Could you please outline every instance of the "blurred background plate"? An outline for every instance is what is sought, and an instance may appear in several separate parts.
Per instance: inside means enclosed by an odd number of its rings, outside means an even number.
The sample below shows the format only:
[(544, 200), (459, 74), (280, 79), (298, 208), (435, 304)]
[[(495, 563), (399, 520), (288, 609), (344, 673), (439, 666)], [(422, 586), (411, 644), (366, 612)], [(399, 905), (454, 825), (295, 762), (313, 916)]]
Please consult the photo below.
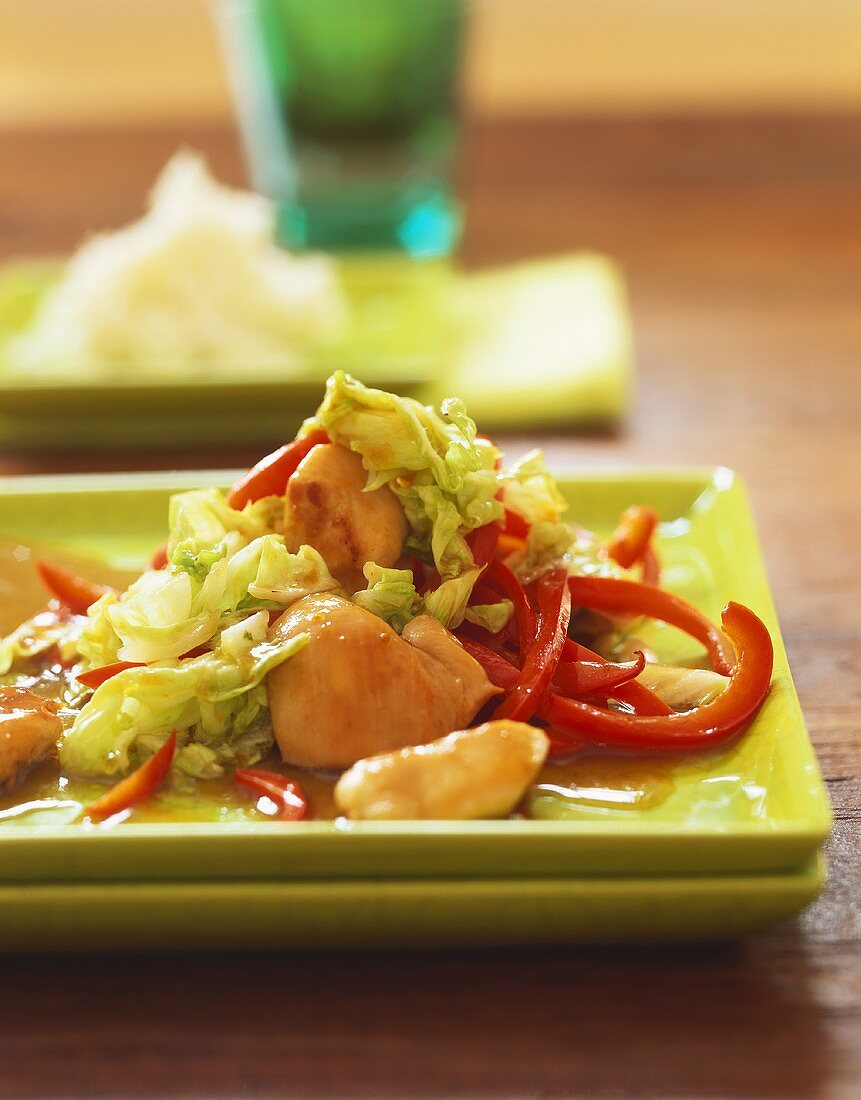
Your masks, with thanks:
[(604, 255), (576, 252), (553, 258), (475, 272), (459, 272), (448, 259), (415, 260), (388, 254), (340, 256), (336, 262), (351, 314), (349, 333), (336, 350), (299, 364), (285, 361), (284, 378), (246, 363), (195, 377), (186, 363), (154, 364), (152, 373), (25, 378), (12, 375), (4, 364), (3, 345), (28, 325), (62, 270), (62, 260), (18, 261), (0, 267), (0, 444), (10, 448), (50, 450), (123, 447), (163, 448), (251, 442), (263, 446), (282, 443), (319, 404), (324, 380), (336, 368), (346, 369), (366, 383), (435, 402), (453, 394), (465, 399), (471, 415), (488, 430), (513, 425), (534, 429), (615, 424), (629, 412), (633, 387), (633, 350), (625, 284), (619, 268)]
[(450, 278), (446, 262), (411, 263), (399, 257), (357, 256), (339, 261), (339, 274), (351, 307), (351, 328), (346, 342), (324, 358), (310, 359), (298, 367), (291, 362), (283, 377), (257, 370), (249, 363), (237, 363), (233, 370), (190, 378), (187, 364), (177, 363), (173, 376), (164, 363), (141, 377), (77, 377), (28, 379), (10, 376), (4, 368), (2, 345), (25, 327), (62, 269), (62, 260), (22, 261), (0, 268), (0, 443), (9, 447), (53, 449), (125, 446), (164, 447), (210, 443), (281, 443), (318, 406), (325, 377), (339, 366), (352, 370), (370, 384), (411, 394), (439, 372), (442, 350), (435, 318), (440, 309), (440, 297)]

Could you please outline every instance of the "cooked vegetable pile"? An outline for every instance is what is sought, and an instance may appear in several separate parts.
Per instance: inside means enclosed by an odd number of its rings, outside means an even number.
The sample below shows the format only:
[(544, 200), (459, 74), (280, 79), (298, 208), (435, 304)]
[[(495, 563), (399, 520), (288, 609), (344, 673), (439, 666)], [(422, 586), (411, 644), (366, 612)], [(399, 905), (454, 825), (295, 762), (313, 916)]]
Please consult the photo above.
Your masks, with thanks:
[[(268, 799), (282, 820), (299, 820), (307, 811), (300, 768), (342, 773), (334, 793), (340, 810), (354, 818), (501, 817), (515, 809), (543, 765), (594, 746), (666, 752), (704, 749), (735, 736), (754, 716), (771, 686), (772, 648), (768, 632), (752, 610), (730, 602), (718, 628), (692, 606), (659, 587), (660, 567), (653, 543), (659, 517), (645, 507), (631, 507), (607, 543), (563, 519), (567, 505), (537, 450), (510, 467), (454, 398), (437, 410), (366, 386), (337, 372), (318, 411), (294, 440), (253, 467), (229, 492), (200, 488), (171, 498), (167, 539), (146, 571), (123, 592), (96, 586), (44, 561), (39, 570), (53, 597), (48, 608), (0, 643), (0, 669), (8, 686), (0, 706), (20, 719), (15, 751), (0, 753), (0, 782), (13, 782), (24, 767), (56, 750), (63, 774), (109, 780), (115, 785), (87, 811), (92, 820), (111, 819), (167, 783), (193, 792), (195, 781), (231, 774), (249, 797)], [(683, 630), (704, 645), (713, 671), (659, 666), (636, 641), (638, 624), (651, 617)], [(67, 682), (59, 704), (40, 698), (38, 670), (61, 665)], [(253, 768), (276, 749), (291, 773)]]

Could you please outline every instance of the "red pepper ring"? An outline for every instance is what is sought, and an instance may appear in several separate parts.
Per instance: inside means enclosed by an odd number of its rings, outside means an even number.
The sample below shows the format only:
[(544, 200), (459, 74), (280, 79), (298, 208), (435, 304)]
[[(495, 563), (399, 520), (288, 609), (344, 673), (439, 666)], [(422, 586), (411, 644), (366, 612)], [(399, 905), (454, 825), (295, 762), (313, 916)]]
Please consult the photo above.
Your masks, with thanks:
[(227, 502), (235, 509), (242, 509), (246, 504), (271, 495), (283, 495), (289, 478), (314, 446), (331, 442), (328, 434), (321, 430), (314, 430), (271, 453), (263, 458), (236, 482), (227, 495)]
[(286, 821), (301, 821), (307, 816), (308, 802), (300, 786), (285, 776), (271, 771), (252, 769), (237, 769), (233, 775), (237, 784), (250, 790), (259, 796), (264, 796), (271, 800), (278, 808), (277, 820)]
[(684, 631), (702, 643), (708, 651), (715, 671), (729, 676), (735, 662), (732, 647), (722, 632), (699, 610), (681, 598), (654, 586), (630, 580), (596, 576), (576, 576), (569, 578), (569, 585), (573, 604), (601, 611), (624, 612), (656, 618)]
[(120, 781), (104, 795), (86, 808), (87, 815), (94, 821), (100, 821), (127, 809), (151, 796), (162, 782), (170, 767), (176, 748), (176, 734), (174, 730), (163, 745), (142, 765), (128, 776)]
[(571, 598), (567, 582), (567, 572), (562, 568), (554, 568), (543, 573), (535, 583), (538, 608), (538, 628), (534, 639), (524, 653), (522, 640), (523, 666), (518, 681), (509, 695), (496, 710), (495, 717), (526, 721), (535, 713), (543, 696), (552, 682), (564, 648), (570, 618)]
[(555, 726), (564, 728), (595, 743), (617, 747), (666, 750), (709, 747), (727, 740), (746, 726), (758, 711), (770, 688), (773, 666), (773, 645), (767, 629), (753, 610), (731, 601), (722, 612), (722, 626), (738, 651), (738, 658), (730, 674), (730, 682), (714, 700), (690, 711), (663, 716), (647, 717), (610, 711), (552, 694), (543, 702), (540, 714)]

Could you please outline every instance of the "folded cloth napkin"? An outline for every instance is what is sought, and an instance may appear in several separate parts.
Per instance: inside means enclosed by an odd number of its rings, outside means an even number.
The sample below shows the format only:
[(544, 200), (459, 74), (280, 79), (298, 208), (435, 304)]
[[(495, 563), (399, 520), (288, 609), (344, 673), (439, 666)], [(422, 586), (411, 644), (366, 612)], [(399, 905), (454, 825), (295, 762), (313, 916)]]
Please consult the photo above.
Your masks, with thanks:
[(624, 280), (618, 267), (604, 256), (584, 252), (453, 277), (446, 310), (449, 339), (448, 367), (434, 388), (463, 398), (472, 416), (482, 425), (521, 428), (619, 422), (627, 413), (632, 397), (633, 366), (632, 343)]

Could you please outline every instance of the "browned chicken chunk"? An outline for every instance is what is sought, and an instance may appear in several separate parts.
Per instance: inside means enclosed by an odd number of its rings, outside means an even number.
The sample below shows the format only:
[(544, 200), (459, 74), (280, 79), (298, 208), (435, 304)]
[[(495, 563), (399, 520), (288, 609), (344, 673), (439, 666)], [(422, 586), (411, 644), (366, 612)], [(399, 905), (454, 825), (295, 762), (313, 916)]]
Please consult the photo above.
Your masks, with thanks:
[(322, 555), (332, 575), (350, 592), (364, 586), (363, 567), (369, 561), (384, 567), (392, 567), (401, 556), (407, 525), (400, 503), (387, 486), (368, 492), (363, 492), (367, 479), (360, 455), (338, 445), (322, 444), (312, 448), (288, 482), (284, 517), (285, 541), (288, 550), (295, 552), (304, 544), (310, 545)]
[(367, 756), (435, 740), (468, 724), (483, 704), (498, 692), (479, 665), (440, 623), (428, 616), (420, 616), (407, 626), (402, 637), (377, 616), (336, 595), (316, 594), (305, 597), (284, 613), (274, 625), (272, 634), (280, 640), (306, 631), (311, 637), (310, 645), (270, 673), (266, 680), (274, 732), (284, 760), (295, 765), (323, 768), (344, 768)]
[(38, 762), (52, 752), (62, 731), (62, 724), (56, 712), (58, 708), (56, 704), (22, 688), (0, 687), (0, 787), (13, 784), (21, 770), (30, 764)]
[(456, 731), (430, 744), (411, 747), (361, 760), (341, 776), (334, 793), (338, 808), (352, 819), (379, 820), (453, 820), (505, 816), (512, 811), (536, 777), (547, 756), (550, 741), (544, 731), (524, 723), (501, 720), (488, 722), (474, 729)]

